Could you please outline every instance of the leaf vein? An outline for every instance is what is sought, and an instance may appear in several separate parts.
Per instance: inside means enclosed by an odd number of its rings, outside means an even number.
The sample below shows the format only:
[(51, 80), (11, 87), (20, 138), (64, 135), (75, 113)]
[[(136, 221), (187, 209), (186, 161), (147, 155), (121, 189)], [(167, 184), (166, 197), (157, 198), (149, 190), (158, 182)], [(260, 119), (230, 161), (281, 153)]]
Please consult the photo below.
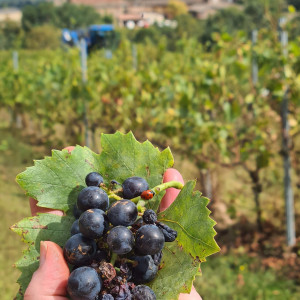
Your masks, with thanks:
[(197, 240), (201, 243), (214, 250), (215, 250), (217, 249), (212, 246), (208, 244), (202, 240), (192, 235), (179, 223), (175, 221), (166, 219), (160, 219), (160, 221), (164, 221), (177, 224), (190, 238)]

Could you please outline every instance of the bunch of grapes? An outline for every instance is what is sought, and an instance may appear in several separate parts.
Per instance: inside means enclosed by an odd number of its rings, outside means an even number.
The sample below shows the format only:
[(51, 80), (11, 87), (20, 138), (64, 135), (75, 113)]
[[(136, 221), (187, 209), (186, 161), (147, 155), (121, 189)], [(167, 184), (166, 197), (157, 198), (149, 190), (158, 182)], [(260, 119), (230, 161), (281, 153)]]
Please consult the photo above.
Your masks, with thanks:
[[(144, 284), (153, 280), (157, 273), (162, 257), (162, 251), (165, 242), (173, 242), (177, 236), (177, 232), (166, 225), (157, 221), (157, 214), (150, 209), (141, 208), (139, 213), (137, 206), (131, 199), (139, 197), (145, 200), (153, 198), (154, 192), (149, 189), (147, 181), (140, 177), (131, 177), (125, 180), (118, 191), (123, 198), (114, 202), (110, 205), (107, 190), (103, 182), (103, 178), (98, 172), (92, 172), (87, 175), (85, 180), (87, 185), (78, 195), (77, 203), (74, 207), (74, 215), (76, 219), (71, 228), (71, 236), (67, 241), (63, 250), (64, 256), (67, 262), (74, 266), (70, 275), (67, 287), (69, 296), (74, 300), (155, 300), (156, 296), (152, 290)], [(120, 184), (113, 180), (111, 184), (115, 186)]]

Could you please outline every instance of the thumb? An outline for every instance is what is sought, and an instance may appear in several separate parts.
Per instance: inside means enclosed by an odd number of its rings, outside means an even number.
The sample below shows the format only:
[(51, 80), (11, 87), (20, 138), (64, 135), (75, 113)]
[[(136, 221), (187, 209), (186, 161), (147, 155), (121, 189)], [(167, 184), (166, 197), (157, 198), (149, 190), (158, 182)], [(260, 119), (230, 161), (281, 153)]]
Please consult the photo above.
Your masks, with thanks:
[[(160, 211), (163, 211), (169, 207), (174, 201), (180, 192), (180, 190), (174, 188), (170, 188), (166, 190), (166, 193), (163, 198), (160, 205)], [(167, 182), (175, 180), (180, 182), (184, 184), (184, 181), (182, 176), (179, 171), (173, 168), (171, 168), (166, 170), (163, 177), (163, 182)], [(180, 294), (179, 296), (179, 300), (202, 300), (202, 299), (195, 289), (193, 285), (190, 294)]]
[(58, 245), (53, 242), (47, 241), (42, 241), (40, 245), (40, 263), (39, 267), (34, 274), (24, 296), (24, 300), (67, 300), (66, 295), (66, 291), (67, 281), (70, 273), (67, 264), (64, 259), (62, 249)]
[(180, 300), (202, 300), (201, 296), (199, 295), (194, 287), (195, 286), (192, 286), (191, 293), (189, 294), (180, 294), (179, 299)]

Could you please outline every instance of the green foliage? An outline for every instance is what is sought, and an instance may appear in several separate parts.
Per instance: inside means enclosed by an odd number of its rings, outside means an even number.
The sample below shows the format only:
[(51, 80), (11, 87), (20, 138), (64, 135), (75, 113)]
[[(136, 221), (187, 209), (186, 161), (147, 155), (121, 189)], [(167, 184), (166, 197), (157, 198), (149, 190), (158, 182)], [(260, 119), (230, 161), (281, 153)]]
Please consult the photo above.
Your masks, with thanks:
[(90, 6), (81, 5), (77, 5), (66, 3), (60, 6), (54, 6), (54, 4), (50, 2), (46, 2), (44, 3), (40, 3), (36, 5), (28, 5), (23, 8), (22, 25), (24, 30), (29, 31), (34, 27), (46, 24), (54, 26), (60, 28), (65, 28), (76, 29), (84, 27), (93, 24), (110, 21), (109, 16), (105, 16), (103, 20), (95, 9)]
[[(201, 193), (197, 192), (193, 193), (195, 186), (195, 182), (188, 182), (181, 191), (176, 200), (169, 208), (158, 215), (158, 219), (176, 230), (178, 234), (177, 240), (179, 244), (190, 249), (190, 253), (193, 257), (197, 257), (201, 261), (205, 261), (205, 257), (206, 257), (218, 251), (218, 247), (215, 242), (215, 241), (210, 238), (216, 234), (213, 228), (215, 222), (208, 218), (210, 212), (206, 207), (209, 202), (209, 198), (201, 197)], [(188, 218), (184, 218), (183, 215), (188, 215)]]
[(16, 49), (21, 48), (23, 45), (24, 33), (22, 29), (19, 24), (11, 21), (6, 21), (1, 23), (0, 28), (0, 50), (9, 49), (13, 48)]
[[(262, 265), (261, 258), (257, 257), (250, 258), (247, 254), (239, 254), (232, 252), (226, 255), (221, 255), (213, 256), (207, 264), (202, 264), (202, 271), (205, 276), (197, 278), (194, 284), (196, 288), (204, 299), (227, 300), (255, 300), (259, 299), (276, 300), (286, 299), (287, 300), (297, 300), (300, 296), (300, 290), (298, 285), (293, 281), (278, 276), (277, 271), (270, 269), (265, 269)], [(209, 278), (211, 284), (207, 284), (207, 277)]]
[[(41, 240), (51, 240), (62, 246), (69, 237), (70, 228), (73, 221), (72, 210), (78, 194), (84, 186), (84, 179), (87, 173), (94, 171), (101, 172), (107, 184), (113, 179), (121, 182), (132, 175), (145, 177), (151, 187), (161, 184), (163, 172), (173, 165), (173, 158), (169, 148), (161, 152), (148, 141), (141, 144), (136, 141), (132, 133), (124, 135), (118, 132), (113, 135), (102, 135), (101, 141), (102, 145), (102, 151), (99, 156), (89, 149), (78, 146), (69, 154), (67, 150), (60, 151), (54, 150), (51, 157), (47, 157), (43, 160), (35, 161), (35, 165), (17, 176), (17, 182), (24, 188), (28, 195), (38, 200), (38, 206), (57, 209), (61, 209), (66, 212), (67, 216), (60, 217), (50, 214), (41, 214), (36, 217), (25, 219), (12, 226), (12, 230), (19, 234), (29, 246), (22, 259), (18, 261), (16, 265), (23, 272), (18, 281), (22, 287), (17, 299), (21, 299), (33, 273), (38, 266), (39, 244)], [(178, 197), (167, 211), (159, 215), (159, 218), (168, 218), (164, 221), (178, 225), (178, 244), (166, 245), (162, 265), (158, 279), (153, 282), (151, 286), (159, 299), (164, 300), (177, 298), (180, 292), (189, 292), (194, 278), (199, 271), (201, 261), (205, 261), (207, 256), (220, 251), (214, 239), (216, 233), (213, 228), (216, 223), (209, 218), (210, 211), (206, 208), (208, 200), (200, 196), (199, 192), (194, 193), (195, 182), (189, 182), (180, 193)], [(186, 213), (186, 208), (194, 209), (197, 205), (197, 212), (191, 219), (191, 214)], [(153, 207), (156, 211), (159, 205), (156, 203)], [(202, 226), (199, 232), (195, 229)]]
[[(63, 4), (63, 5), (56, 8), (56, 19), (55, 25), (60, 28), (64, 28), (77, 29), (83, 27), (87, 27), (88, 25), (102, 23), (102, 18), (96, 11), (93, 7), (89, 6), (81, 5), (75, 5), (68, 3)], [(105, 21), (108, 21), (108, 17), (106, 17)]]
[(33, 26), (39, 26), (45, 24), (47, 24), (54, 25), (56, 16), (54, 4), (50, 2), (46, 2), (44, 3), (40, 3), (36, 5), (29, 5), (24, 7), (22, 11), (22, 25), (24, 30), (27, 31), (31, 30)]
[(178, 16), (183, 15), (188, 13), (188, 7), (185, 2), (178, 0), (169, 0), (168, 4), (166, 8), (166, 13), (169, 19), (173, 19)]
[(60, 31), (56, 28), (50, 25), (41, 25), (43, 26), (38, 26), (34, 27), (28, 32), (27, 33), (25, 39), (25, 47), (29, 49), (57, 49), (60, 45)]

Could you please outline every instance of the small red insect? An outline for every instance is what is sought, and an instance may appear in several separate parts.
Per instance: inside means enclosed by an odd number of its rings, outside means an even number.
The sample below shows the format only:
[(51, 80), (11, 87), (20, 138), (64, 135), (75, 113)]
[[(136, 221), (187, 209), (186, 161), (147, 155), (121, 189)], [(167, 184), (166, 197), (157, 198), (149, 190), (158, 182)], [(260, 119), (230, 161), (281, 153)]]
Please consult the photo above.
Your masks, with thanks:
[(142, 199), (147, 200), (152, 199), (155, 194), (152, 190), (146, 190), (142, 192), (141, 197)]

